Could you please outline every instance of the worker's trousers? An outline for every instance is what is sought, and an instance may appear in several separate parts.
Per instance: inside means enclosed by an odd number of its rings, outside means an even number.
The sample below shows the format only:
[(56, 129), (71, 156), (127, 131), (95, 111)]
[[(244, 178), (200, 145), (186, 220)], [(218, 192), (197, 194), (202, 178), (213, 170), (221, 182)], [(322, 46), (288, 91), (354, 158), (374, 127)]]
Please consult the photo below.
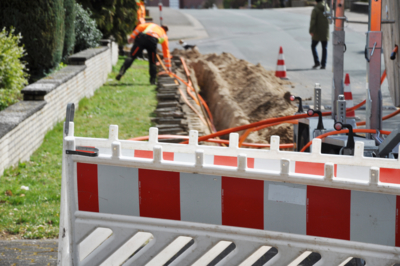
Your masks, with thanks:
[(154, 79), (157, 73), (156, 64), (156, 55), (158, 39), (152, 36), (141, 33), (136, 37), (133, 47), (132, 47), (130, 56), (126, 59), (119, 72), (121, 75), (125, 74), (126, 70), (130, 67), (139, 54), (146, 48), (148, 54), (149, 68), (150, 77)]

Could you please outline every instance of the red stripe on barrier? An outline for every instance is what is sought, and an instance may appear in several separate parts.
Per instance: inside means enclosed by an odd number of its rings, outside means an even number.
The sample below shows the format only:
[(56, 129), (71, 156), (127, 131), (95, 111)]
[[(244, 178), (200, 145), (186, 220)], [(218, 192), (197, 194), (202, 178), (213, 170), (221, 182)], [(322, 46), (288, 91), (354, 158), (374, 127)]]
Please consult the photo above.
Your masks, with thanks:
[(336, 163), (334, 166), (334, 177), (337, 177), (337, 169), (338, 165)]
[(396, 199), (396, 220), (395, 237), (395, 245), (396, 247), (400, 247), (400, 196), (397, 196)]
[(227, 156), (214, 156), (214, 165), (232, 166), (237, 167), (237, 157)]
[(389, 183), (400, 184), (400, 169), (382, 168), (380, 168), (380, 182)]
[(139, 169), (139, 196), (140, 216), (145, 217), (167, 219), (180, 220), (180, 173), (178, 172), (159, 171), (157, 170)]
[(259, 229), (263, 229), (264, 226), (263, 203), (264, 188), (263, 181), (259, 180), (252, 180), (228, 177), (222, 176), (222, 225)]
[[(227, 156), (214, 156), (214, 165), (218, 165), (231, 166), (237, 167), (237, 157)], [(254, 168), (254, 163), (255, 159), (253, 158), (247, 158), (247, 167), (250, 168)]]
[(142, 158), (153, 159), (153, 151), (141, 150), (134, 150), (134, 157)]
[(285, 65), (285, 60), (279, 59), (278, 58), (277, 65)]
[(174, 159), (174, 153), (172, 152), (163, 152), (163, 159), (166, 160), (173, 161)]
[(347, 190), (309, 186), (307, 188), (307, 235), (340, 239), (346, 240), (350, 240), (350, 213), (351, 191)]
[(77, 179), (78, 201), (78, 209), (81, 211), (95, 212), (99, 212), (98, 186), (98, 168), (96, 164), (77, 163)]
[(324, 175), (324, 163), (319, 163), (301, 162), (297, 162), (296, 160), (295, 169), (295, 173), (303, 174), (320, 175)]
[(248, 158), (247, 161), (247, 167), (250, 168), (254, 168), (255, 160), (254, 158)]
[[(134, 153), (134, 157), (142, 158), (153, 159), (153, 151), (141, 150), (135, 150)], [(166, 160), (173, 161), (174, 159), (174, 153), (172, 152), (163, 152), (163, 159)]]

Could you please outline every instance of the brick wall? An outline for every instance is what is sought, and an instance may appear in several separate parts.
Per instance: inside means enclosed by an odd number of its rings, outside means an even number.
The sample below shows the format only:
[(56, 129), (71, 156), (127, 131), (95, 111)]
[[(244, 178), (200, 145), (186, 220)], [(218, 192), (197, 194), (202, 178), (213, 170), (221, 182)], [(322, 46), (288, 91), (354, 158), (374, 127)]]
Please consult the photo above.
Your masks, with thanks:
[(16, 164), (20, 161), (24, 161), (28, 160), (32, 154), (42, 143), (45, 135), (56, 123), (65, 119), (66, 109), (67, 103), (73, 102), (77, 108), (80, 100), (85, 97), (91, 97), (97, 89), (103, 85), (112, 69), (112, 65), (116, 65), (118, 58), (118, 48), (117, 44), (109, 42), (103, 42), (104, 46), (98, 48), (90, 49), (74, 55), (70, 57), (70, 62), (68, 66), (55, 73), (28, 86), (22, 90), (25, 100), (15, 104), (0, 112), (0, 177), (6, 168)]

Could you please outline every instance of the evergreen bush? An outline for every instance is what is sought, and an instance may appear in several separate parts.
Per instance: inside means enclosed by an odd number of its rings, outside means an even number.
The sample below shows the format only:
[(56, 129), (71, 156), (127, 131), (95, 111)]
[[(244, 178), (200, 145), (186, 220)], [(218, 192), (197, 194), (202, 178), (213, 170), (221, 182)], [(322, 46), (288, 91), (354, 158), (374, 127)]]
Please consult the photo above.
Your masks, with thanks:
[(4, 27), (0, 34), (0, 111), (4, 109), (8, 106), (18, 101), (21, 97), (20, 91), (27, 83), (27, 76), (25, 64), (24, 62), (20, 61), (25, 54), (24, 48), (19, 45), (22, 38), (21, 34), (15, 35), (13, 27), (8, 33)]
[(97, 47), (98, 43), (102, 36), (101, 31), (97, 27), (95, 20), (91, 18), (91, 14), (90, 10), (85, 10), (80, 4), (76, 4), (75, 7), (76, 14), (75, 23), (75, 53), (92, 47)]
[(75, 0), (81, 4), (86, 9), (90, 9), (93, 14), (93, 18), (96, 20), (98, 27), (103, 34), (103, 38), (110, 38), (112, 35), (116, 41), (120, 45), (124, 45), (127, 41), (127, 35), (132, 32), (137, 22), (137, 12), (136, 14), (137, 6), (135, 0)]
[(31, 78), (30, 82), (42, 77), (53, 68), (57, 66), (61, 60), (64, 46), (64, 39), (65, 35), (64, 28), (64, 23), (65, 13), (63, 0), (0, 0), (0, 30), (4, 27), (8, 29), (14, 27), (16, 33), (21, 33), (24, 37), (23, 41), (27, 54), (24, 58), (28, 64), (29, 71)]
[(75, 20), (76, 16), (75, 11), (75, 0), (64, 0), (65, 16), (65, 35), (64, 42), (63, 57), (63, 61), (66, 61), (67, 57), (73, 53), (75, 44)]

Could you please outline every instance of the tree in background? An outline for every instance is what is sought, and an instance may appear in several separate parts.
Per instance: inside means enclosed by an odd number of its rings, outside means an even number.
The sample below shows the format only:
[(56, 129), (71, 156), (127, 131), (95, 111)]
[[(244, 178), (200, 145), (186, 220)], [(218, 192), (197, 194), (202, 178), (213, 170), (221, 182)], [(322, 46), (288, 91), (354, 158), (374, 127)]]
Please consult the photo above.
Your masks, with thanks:
[(137, 6), (135, 0), (77, 0), (78, 3), (81, 3), (84, 8), (91, 10), (93, 14), (92, 17), (96, 20), (98, 27), (103, 34), (103, 38), (108, 38), (112, 35), (115, 39), (117, 43), (121, 45), (126, 43), (127, 39), (127, 35), (133, 30), (136, 24), (136, 12)]
[(17, 34), (21, 33), (23, 37), (22, 42), (26, 49), (27, 53), (24, 59), (28, 64), (28, 67), (31, 77), (30, 81), (36, 80), (42, 77), (52, 69), (56, 67), (60, 63), (63, 54), (65, 33), (64, 22), (65, 17), (64, 0), (0, 0), (0, 28), (4, 27), (9, 30), (13, 26)]
[(65, 36), (64, 40), (63, 57), (63, 61), (66, 61), (67, 57), (73, 53), (74, 52), (75, 40), (75, 19), (76, 15), (75, 8), (75, 0), (64, 0), (65, 16)]
[(81, 5), (76, 3), (75, 6), (76, 15), (75, 20), (75, 53), (92, 47), (97, 47), (98, 43), (102, 36), (102, 34), (99, 29), (97, 29), (95, 20), (92, 19), (90, 10), (85, 10)]

